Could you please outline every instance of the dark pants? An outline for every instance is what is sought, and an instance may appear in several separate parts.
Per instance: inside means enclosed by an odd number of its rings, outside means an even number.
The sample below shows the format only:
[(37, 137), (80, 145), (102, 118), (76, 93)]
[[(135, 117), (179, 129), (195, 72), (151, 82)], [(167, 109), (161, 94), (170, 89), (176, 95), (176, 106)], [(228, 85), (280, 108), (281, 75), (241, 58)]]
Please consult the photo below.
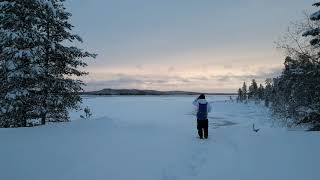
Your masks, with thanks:
[(208, 138), (208, 120), (197, 120), (197, 124), (198, 134), (200, 138), (203, 138), (203, 134), (204, 134), (204, 137), (207, 138)]

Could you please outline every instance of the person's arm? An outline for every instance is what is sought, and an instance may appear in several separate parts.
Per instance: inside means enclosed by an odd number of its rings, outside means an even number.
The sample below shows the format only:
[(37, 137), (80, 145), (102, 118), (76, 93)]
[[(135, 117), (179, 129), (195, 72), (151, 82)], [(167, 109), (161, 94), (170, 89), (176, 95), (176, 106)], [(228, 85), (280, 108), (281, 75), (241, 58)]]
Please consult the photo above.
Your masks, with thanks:
[(199, 97), (197, 97), (192, 103), (193, 105), (198, 107), (198, 101)]

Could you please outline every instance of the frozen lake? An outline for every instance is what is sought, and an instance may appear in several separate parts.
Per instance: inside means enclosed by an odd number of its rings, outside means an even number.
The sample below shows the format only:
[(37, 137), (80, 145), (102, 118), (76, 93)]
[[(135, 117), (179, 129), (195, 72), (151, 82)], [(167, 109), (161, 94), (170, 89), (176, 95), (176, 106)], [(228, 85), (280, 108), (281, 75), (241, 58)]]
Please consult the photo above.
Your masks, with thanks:
[[(209, 114), (209, 140), (198, 140), (196, 128), (195, 110), (191, 103), (195, 97), (191, 96), (123, 96), (93, 97), (84, 97), (83, 106), (90, 106), (93, 116), (87, 120), (79, 118), (81, 112), (72, 112), (72, 122), (51, 124), (34, 128), (0, 129), (0, 179), (7, 180), (68, 180), (72, 179), (83, 180), (192, 180), (198, 179), (203, 180), (219, 179), (224, 180), (242, 179), (253, 180), (315, 180), (318, 175), (318, 164), (320, 158), (317, 154), (320, 150), (319, 133), (300, 131), (292, 131), (272, 125), (278, 120), (273, 118), (267, 108), (260, 105), (250, 104), (242, 104), (229, 101), (229, 96), (211, 96), (207, 98), (214, 110)], [(261, 130), (257, 133), (252, 131), (253, 122)]]

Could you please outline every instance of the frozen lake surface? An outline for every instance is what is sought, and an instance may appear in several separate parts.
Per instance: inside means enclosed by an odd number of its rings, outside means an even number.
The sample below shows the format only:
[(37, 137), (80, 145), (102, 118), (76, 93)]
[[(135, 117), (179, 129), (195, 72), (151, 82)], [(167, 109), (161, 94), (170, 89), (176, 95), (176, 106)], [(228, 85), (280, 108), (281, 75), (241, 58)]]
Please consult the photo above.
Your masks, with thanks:
[[(0, 129), (0, 179), (7, 180), (68, 180), (72, 179), (83, 180), (208, 180), (216, 179), (223, 180), (245, 179), (250, 180), (313, 180), (318, 179), (318, 171), (320, 144), (319, 133), (300, 131), (302, 130), (292, 131), (273, 125), (278, 120), (273, 118), (267, 108), (260, 105), (250, 104), (240, 104), (229, 101), (229, 96), (209, 96), (208, 100), (214, 109), (209, 115), (209, 140), (200, 140), (197, 136), (195, 114), (195, 110), (191, 103), (195, 97), (191, 96), (110, 96), (106, 97), (88, 96), (84, 98), (83, 106), (90, 106), (93, 115), (88, 121), (79, 117), (82, 112), (71, 112), (72, 122), (51, 124), (34, 128)], [(253, 122), (261, 130), (257, 133), (252, 131)]]

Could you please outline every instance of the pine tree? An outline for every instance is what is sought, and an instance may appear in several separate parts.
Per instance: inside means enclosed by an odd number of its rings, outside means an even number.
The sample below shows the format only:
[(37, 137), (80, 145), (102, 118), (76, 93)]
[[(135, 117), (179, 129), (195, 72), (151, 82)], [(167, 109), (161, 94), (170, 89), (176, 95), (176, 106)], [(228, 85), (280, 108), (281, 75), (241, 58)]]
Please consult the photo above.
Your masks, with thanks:
[(272, 79), (268, 78), (267, 80), (266, 78), (265, 85), (266, 83), (264, 93), (265, 106), (269, 107), (269, 103), (272, 95)]
[(81, 81), (74, 78), (88, 74), (87, 73), (79, 70), (78, 67), (84, 67), (87, 65), (81, 59), (88, 57), (95, 57), (95, 55), (73, 46), (67, 46), (64, 42), (68, 41), (71, 43), (75, 41), (83, 42), (82, 40), (78, 35), (71, 33), (73, 26), (69, 23), (69, 19), (72, 13), (67, 12), (63, 4), (64, 0), (43, 0), (43, 6), (44, 10), (42, 14), (43, 17), (40, 25), (41, 33), (43, 34), (44, 38), (43, 46), (46, 54), (43, 57), (41, 65), (45, 71), (42, 75), (40, 83), (41, 89), (40, 93), (41, 105), (43, 110), (41, 113), (41, 121), (43, 125), (47, 121), (66, 121), (69, 119), (68, 110), (74, 108), (78, 108), (78, 103), (82, 101), (79, 93), (82, 89), (81, 85), (85, 85)]
[[(320, 126), (320, 58), (320, 9), (309, 17), (312, 22), (302, 23), (297, 28), (300, 34), (302, 29), (308, 29), (301, 35), (308, 38), (304, 40), (310, 40), (310, 45), (307, 45), (298, 38), (291, 36), (294, 45), (290, 44), (290, 43), (283, 46), (287, 51), (290, 56), (286, 57), (281, 75), (275, 78), (266, 80), (266, 86), (264, 90), (261, 84), (258, 90), (258, 96), (260, 100), (262, 95), (261, 91), (264, 91), (263, 96), (266, 106), (269, 106), (269, 101), (271, 104), (271, 109), (277, 114), (295, 120), (295, 123), (307, 123), (318, 124), (318, 130)], [(249, 98), (255, 97), (255, 86), (253, 81), (249, 88)], [(320, 2), (313, 5), (320, 8)]]
[(253, 88), (251, 84), (248, 89), (248, 93), (246, 94), (248, 94), (248, 98), (249, 100), (252, 99), (253, 95)]
[(37, 109), (34, 106), (37, 77), (41, 70), (37, 65), (37, 63), (40, 59), (42, 37), (36, 27), (36, 25), (41, 18), (37, 15), (40, 11), (38, 2), (34, 0), (16, 1), (10, 0), (12, 1), (4, 1), (0, 2), (0, 67), (0, 79), (1, 83), (0, 88), (0, 127), (16, 127), (27, 126), (27, 119), (33, 119)]
[(243, 101), (246, 101), (247, 99), (247, 86), (245, 82), (244, 81), (242, 88), (243, 97)]
[[(309, 116), (317, 117), (317, 123), (319, 123), (320, 124), (320, 92), (320, 59), (320, 29), (319, 25), (320, 19), (320, 10), (318, 10), (310, 16), (310, 20), (317, 23), (316, 24), (319, 26), (308, 29), (305, 33), (304, 31), (303, 36), (308, 37), (306, 36), (312, 37), (310, 43), (315, 50), (316, 50), (317, 54), (315, 57), (303, 57), (303, 66), (306, 73), (304, 79), (304, 83), (300, 87), (304, 87), (305, 93), (301, 95), (304, 96), (303, 101), (309, 103), (306, 106), (312, 114)], [(316, 3), (314, 3), (313, 6), (320, 7), (320, 2)], [(316, 114), (318, 115), (313, 115)]]
[(262, 84), (261, 83), (258, 89), (258, 98), (259, 100), (263, 100), (264, 98), (264, 92), (265, 90)]
[[(311, 36), (312, 38), (310, 42), (311, 45), (314, 46), (318, 46), (316, 45), (320, 44), (320, 31), (319, 27), (315, 27), (314, 29), (313, 27), (309, 29), (302, 34), (303, 36), (308, 37), (306, 36)], [(312, 14), (311, 13), (310, 20), (313, 21), (320, 21), (320, 10), (318, 10), (318, 11)], [(319, 7), (320, 5), (320, 3), (314, 3), (313, 6)]]
[(83, 82), (74, 78), (80, 76), (88, 74), (77, 69), (81, 67), (87, 66), (81, 59), (87, 57), (94, 57), (96, 56), (73, 46), (67, 46), (65, 42), (82, 41), (80, 37), (71, 32), (73, 26), (69, 23), (70, 13), (66, 12), (63, 4), (64, 0), (13, 0), (0, 2), (0, 8), (1, 12), (0, 19), (0, 78), (1, 82), (0, 89), (0, 126), (5, 127), (18, 127), (27, 125), (28, 120), (37, 119), (41, 119), (43, 125), (47, 121), (64, 121), (68, 120), (68, 109), (77, 108), (78, 103), (82, 101), (79, 93), (82, 89)]
[(249, 85), (248, 99), (257, 99), (258, 93), (258, 87), (256, 82), (255, 79), (252, 79), (252, 82), (250, 86)]
[(238, 102), (242, 102), (243, 100), (243, 93), (241, 88), (239, 88), (238, 91), (238, 95), (237, 100)]

